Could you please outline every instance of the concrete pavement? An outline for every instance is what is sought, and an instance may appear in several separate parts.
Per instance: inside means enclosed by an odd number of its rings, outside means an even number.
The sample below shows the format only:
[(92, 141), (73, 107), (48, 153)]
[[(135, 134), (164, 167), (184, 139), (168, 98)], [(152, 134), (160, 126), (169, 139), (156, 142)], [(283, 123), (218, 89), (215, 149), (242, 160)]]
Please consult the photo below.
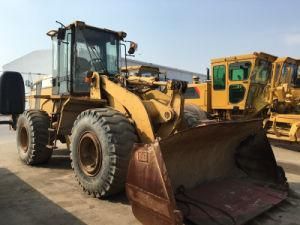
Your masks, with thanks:
[(139, 224), (132, 214), (131, 209), (124, 193), (108, 200), (101, 200), (92, 198), (83, 192), (73, 177), (73, 172), (70, 166), (69, 153), (67, 150), (61, 150), (55, 151), (51, 160), (48, 164), (41, 167), (32, 167), (24, 165), (19, 159), (16, 149), (15, 136), (15, 132), (8, 130), (6, 126), (0, 126), (0, 224), (9, 225), (28, 225), (55, 224), (59, 225), (76, 224), (109, 224), (116, 225), (125, 224), (132, 225)]
[[(132, 214), (131, 209), (124, 193), (108, 200), (101, 200), (93, 198), (84, 193), (74, 179), (73, 172), (70, 166), (69, 152), (65, 149), (55, 151), (51, 160), (48, 164), (38, 167), (32, 167), (24, 165), (19, 159), (16, 148), (15, 137), (15, 131), (9, 131), (8, 126), (0, 126), (0, 224), (11, 225), (21, 225), (59, 224), (63, 225), (72, 224), (88, 224), (135, 225), (139, 224)], [(279, 164), (283, 166), (287, 174), (291, 187), (300, 194), (300, 152), (286, 150), (281, 147), (273, 147), (273, 149)]]

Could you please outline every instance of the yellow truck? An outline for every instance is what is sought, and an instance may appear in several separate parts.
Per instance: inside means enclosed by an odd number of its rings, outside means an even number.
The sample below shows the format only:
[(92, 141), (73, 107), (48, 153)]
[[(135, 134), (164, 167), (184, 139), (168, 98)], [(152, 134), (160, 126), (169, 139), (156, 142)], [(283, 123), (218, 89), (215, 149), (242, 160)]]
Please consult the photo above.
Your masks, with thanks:
[(194, 104), (211, 115), (223, 120), (231, 120), (253, 118), (264, 118), (264, 126), (268, 133), (268, 137), (277, 140), (292, 142), (299, 142), (300, 138), (299, 121), (300, 121), (299, 106), (300, 95), (299, 74), (299, 61), (288, 57), (280, 58), (264, 53), (259, 53), (255, 52), (252, 54), (221, 58), (211, 60), (211, 79), (204, 83), (195, 83), (190, 84), (185, 95), (186, 103)]

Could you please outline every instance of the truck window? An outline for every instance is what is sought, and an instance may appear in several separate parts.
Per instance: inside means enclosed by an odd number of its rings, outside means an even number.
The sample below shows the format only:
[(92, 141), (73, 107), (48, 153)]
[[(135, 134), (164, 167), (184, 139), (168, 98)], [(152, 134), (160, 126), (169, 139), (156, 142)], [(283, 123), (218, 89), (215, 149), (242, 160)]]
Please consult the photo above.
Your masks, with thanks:
[(196, 87), (188, 87), (185, 92), (184, 94), (184, 98), (187, 99), (196, 99), (200, 98), (200, 96), (198, 92), (196, 91)]
[(268, 83), (268, 81), (270, 77), (272, 67), (272, 63), (268, 61), (264, 60), (259, 60), (259, 61), (253, 70), (251, 77), (251, 82), (254, 83), (264, 84)]
[(224, 90), (225, 88), (225, 74), (226, 76), (225, 66), (223, 65), (213, 66), (213, 89), (216, 90)]
[(229, 79), (233, 81), (237, 81), (246, 80), (248, 79), (251, 67), (251, 63), (249, 62), (239, 62), (237, 63), (233, 63), (229, 65)]
[(229, 99), (230, 103), (238, 103), (244, 99), (245, 91), (246, 91), (244, 86), (240, 84), (232, 84), (234, 85), (230, 85), (229, 90)]
[(291, 65), (286, 63), (284, 63), (284, 66), (283, 64), (280, 80), (280, 84), (288, 82), (285, 80), (287, 80), (288, 74), (290, 71), (290, 69)]
[(278, 80), (280, 76), (280, 64), (276, 64), (276, 66), (274, 66), (275, 71), (274, 80), (277, 85), (279, 82), (279, 80)]
[(296, 88), (300, 88), (300, 66), (297, 67), (295, 64), (294, 67), (292, 77), (292, 86)]

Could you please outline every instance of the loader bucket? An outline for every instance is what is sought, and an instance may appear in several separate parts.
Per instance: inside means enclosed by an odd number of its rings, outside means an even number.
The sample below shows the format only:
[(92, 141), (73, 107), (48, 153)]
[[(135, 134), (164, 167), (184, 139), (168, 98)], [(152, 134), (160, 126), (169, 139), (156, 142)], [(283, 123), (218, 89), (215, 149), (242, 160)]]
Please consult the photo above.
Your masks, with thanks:
[(283, 170), (278, 167), (270, 145), (262, 128), (260, 119), (259, 120), (241, 121), (217, 122), (204, 124), (177, 133), (162, 140), (157, 140), (153, 143), (136, 145), (130, 162), (126, 184), (126, 190), (134, 215), (144, 225), (190, 224), (203, 224), (207, 225), (214, 224), (243, 224), (258, 215), (284, 200), (287, 196), (287, 187), (286, 180)]

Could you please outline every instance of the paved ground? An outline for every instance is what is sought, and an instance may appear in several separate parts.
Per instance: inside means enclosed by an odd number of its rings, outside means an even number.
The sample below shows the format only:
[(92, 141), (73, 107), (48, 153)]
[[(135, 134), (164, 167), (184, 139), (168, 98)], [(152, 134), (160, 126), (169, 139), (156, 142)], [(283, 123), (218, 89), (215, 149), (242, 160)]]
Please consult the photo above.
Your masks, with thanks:
[[(21, 163), (16, 152), (15, 135), (13, 131), (9, 131), (6, 126), (0, 126), (0, 224), (11, 225), (26, 225), (55, 224), (59, 225), (76, 224), (110, 224), (115, 225), (128, 224), (132, 225), (139, 224), (132, 215), (130, 207), (124, 193), (110, 200), (101, 200), (95, 199), (83, 193), (75, 181), (70, 166), (69, 156), (66, 150), (55, 151), (50, 163), (42, 167), (28, 167)], [(284, 167), (292, 188), (300, 194), (300, 152), (287, 150), (280, 147), (273, 147), (276, 157), (281, 165)]]
[(70, 166), (69, 153), (65, 150), (60, 150), (55, 152), (50, 162), (45, 166), (37, 168), (35, 167), (29, 167), (21, 163), (16, 152), (15, 135), (13, 131), (9, 132), (6, 126), (0, 126), (0, 224), (7, 225), (29, 225), (54, 224), (58, 225), (77, 224), (110, 224), (115, 225), (128, 224), (132, 225), (139, 224), (132, 214), (131, 208), (124, 193), (112, 199), (105, 201), (93, 198), (83, 193), (73, 176), (73, 172)]
[(273, 145), (273, 150), (275, 154), (277, 160), (279, 164), (283, 167), (285, 171), (291, 188), (295, 191), (300, 194), (300, 147), (296, 147), (287, 145), (279, 145), (279, 148), (277, 145)]

